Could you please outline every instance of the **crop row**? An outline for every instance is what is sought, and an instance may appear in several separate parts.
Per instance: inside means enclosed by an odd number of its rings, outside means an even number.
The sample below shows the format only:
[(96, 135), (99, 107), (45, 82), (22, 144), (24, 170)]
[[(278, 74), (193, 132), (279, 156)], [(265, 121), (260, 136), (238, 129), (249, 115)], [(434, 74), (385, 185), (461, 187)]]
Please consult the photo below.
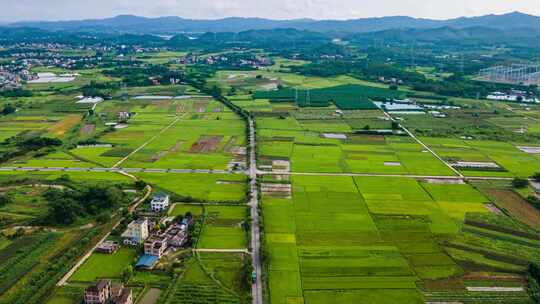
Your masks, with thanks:
[(240, 299), (220, 289), (216, 286), (210, 285), (196, 285), (180, 283), (176, 288), (174, 293), (168, 303), (188, 303), (192, 304), (221, 303), (240, 303)]

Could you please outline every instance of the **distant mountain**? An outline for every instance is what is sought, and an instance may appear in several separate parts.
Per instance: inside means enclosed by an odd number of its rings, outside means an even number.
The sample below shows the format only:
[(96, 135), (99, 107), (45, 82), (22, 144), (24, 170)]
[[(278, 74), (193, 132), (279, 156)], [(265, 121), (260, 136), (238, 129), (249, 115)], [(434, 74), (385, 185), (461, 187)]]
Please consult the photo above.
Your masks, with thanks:
[(9, 24), (10, 26), (17, 27), (30, 27), (43, 29), (53, 31), (74, 31), (78, 32), (82, 31), (109, 32), (156, 33), (200, 32), (237, 32), (254, 29), (269, 29), (289, 27), (287, 26), (295, 21), (279, 21), (256, 18), (228, 18), (216, 20), (201, 20), (185, 19), (178, 17), (169, 17), (149, 18), (130, 15), (121, 15), (111, 18), (74, 21), (32, 22), (21, 22)]
[(399, 16), (376, 18), (367, 18), (348, 20), (318, 20), (306, 19), (284, 20), (274, 20), (258, 18), (241, 18), (237, 17), (214, 20), (204, 20), (186, 19), (173, 16), (169, 17), (149, 18), (130, 15), (120, 15), (112, 18), (92, 20), (20, 22), (9, 24), (13, 27), (32, 27), (52, 31), (120, 32), (135, 33), (154, 33), (207, 32), (238, 32), (250, 30), (256, 30), (286, 28), (321, 32), (352, 33), (360, 33), (399, 29), (431, 29), (447, 27), (457, 29), (480, 27), (505, 30), (529, 28), (534, 29), (540, 29), (540, 17), (516, 12), (500, 15), (489, 15), (477, 17), (467, 17), (445, 20), (436, 20)]
[(460, 45), (481, 44), (491, 45), (496, 44), (505, 44), (514, 46), (533, 47), (540, 47), (540, 27), (532, 28), (520, 28), (504, 29), (492, 27), (478, 26), (473, 26), (465, 28), (458, 28), (446, 26), (445, 27), (425, 29), (393, 29), (381, 31), (364, 33), (357, 33), (349, 35), (344, 39), (352, 42), (367, 43), (378, 41), (411, 43), (409, 42), (442, 43), (446, 43), (458, 46)]

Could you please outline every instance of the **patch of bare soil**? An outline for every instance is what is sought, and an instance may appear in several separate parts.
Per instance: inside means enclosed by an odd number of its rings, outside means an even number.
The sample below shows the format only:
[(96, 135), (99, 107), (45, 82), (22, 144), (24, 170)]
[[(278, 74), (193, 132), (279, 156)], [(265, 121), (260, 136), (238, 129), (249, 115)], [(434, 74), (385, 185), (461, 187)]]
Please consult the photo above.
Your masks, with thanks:
[(183, 142), (184, 141), (179, 141), (175, 144), (176, 145), (169, 150), (171, 152), (175, 152), (179, 151)]
[(271, 183), (265, 183), (261, 184), (261, 190), (263, 194), (264, 195), (272, 197), (287, 198), (291, 198), (291, 188), (292, 190), (291, 184)]
[(169, 100), (155, 100), (157, 101), (152, 101), (152, 104), (158, 108), (163, 109), (167, 109), (171, 106), (172, 102)]
[(428, 178), (423, 180), (426, 181), (424, 182), (431, 184), (465, 184), (465, 182), (461, 179), (440, 179)]
[(194, 153), (207, 153), (216, 151), (217, 148), (219, 144), (222, 139), (222, 136), (201, 136), (198, 141), (193, 144), (190, 149), (189, 152)]
[(235, 136), (231, 136), (227, 142), (224, 146), (223, 151), (224, 149), (224, 152), (232, 153), (232, 149), (234, 148), (234, 144), (236, 143), (237, 137)]
[(206, 112), (206, 109), (209, 103), (210, 102), (204, 101), (196, 101), (194, 104), (195, 113), (196, 112), (202, 113)]
[(157, 153), (151, 156), (153, 157), (150, 158), (150, 162), (154, 162), (158, 161), (163, 157), (168, 154), (168, 151), (161, 151)]
[(497, 274), (485, 272), (470, 272), (472, 273), (465, 274), (463, 277), (464, 280), (483, 281), (511, 281), (522, 282), (524, 281), (524, 277), (518, 274)]
[(186, 112), (186, 104), (184, 103), (180, 103), (176, 105), (176, 113), (182, 113)]
[(493, 204), (487, 204), (485, 205), (486, 207), (492, 214), (499, 215), (503, 214), (503, 212)]
[(540, 230), (540, 210), (536, 209), (534, 206), (529, 203), (518, 194), (510, 190), (489, 189), (487, 193), (500, 207), (504, 209), (513, 216), (532, 227)]
[(160, 151), (152, 156), (149, 161), (151, 162), (155, 162), (158, 161), (169, 153), (173, 153), (178, 151), (180, 149), (183, 142), (184, 141), (178, 141), (175, 145), (168, 150), (164, 151)]
[(83, 135), (90, 135), (94, 133), (96, 127), (95, 124), (86, 124), (82, 126), (80, 132)]

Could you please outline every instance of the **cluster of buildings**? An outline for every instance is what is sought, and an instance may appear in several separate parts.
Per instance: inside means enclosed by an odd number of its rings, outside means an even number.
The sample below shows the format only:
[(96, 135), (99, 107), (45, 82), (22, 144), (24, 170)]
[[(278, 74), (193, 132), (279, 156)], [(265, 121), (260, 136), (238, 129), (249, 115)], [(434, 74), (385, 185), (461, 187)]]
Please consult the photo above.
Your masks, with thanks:
[(404, 83), (403, 80), (396, 78), (392, 77), (390, 78), (386, 78), (382, 76), (378, 78), (379, 82), (387, 84), (395, 84), (400, 85)]
[(236, 53), (229, 54), (225, 54), (205, 56), (199, 56), (195, 54), (190, 54), (186, 56), (176, 59), (173, 63), (184, 64), (197, 64), (218, 65), (222, 65), (240, 67), (248, 67), (256, 69), (272, 65), (272, 61), (268, 58), (262, 56), (256, 55)]
[(540, 99), (536, 98), (535, 96), (528, 92), (520, 90), (511, 90), (508, 92), (493, 92), (488, 94), (486, 98), (490, 100), (507, 101), (515, 102), (532, 103), (540, 103)]
[[(22, 84), (23, 78), (24, 73), (16, 72), (11, 72), (3, 70), (2, 71), (2, 67), (0, 67), (0, 91), (8, 90), (12, 90), (21, 88)], [(27, 73), (28, 73), (28, 70), (23, 70)]]
[(144, 241), (143, 245), (144, 247), (144, 255), (140, 257), (136, 265), (137, 268), (151, 269), (157, 262), (169, 249), (174, 250), (183, 246), (187, 242), (189, 226), (191, 225), (192, 218), (185, 218), (179, 223), (173, 223), (167, 227), (164, 231), (157, 230), (150, 233)]
[[(150, 217), (141, 217), (129, 223), (126, 229), (121, 235), (123, 245), (130, 246), (144, 246), (144, 255), (140, 257), (136, 267), (149, 269), (153, 267), (157, 262), (169, 249), (174, 250), (183, 246), (187, 243), (189, 226), (192, 224), (192, 217), (184, 217), (181, 222), (173, 222), (164, 229), (160, 229), (156, 227), (156, 221), (148, 218)], [(111, 280), (101, 280), (85, 289), (83, 301), (87, 304), (133, 304), (133, 297), (131, 289), (125, 287), (121, 284), (111, 283)], [(160, 194), (153, 197), (151, 204), (151, 209), (158, 220), (162, 211), (167, 211), (169, 206), (170, 200), (169, 196), (164, 194)], [(117, 242), (109, 240), (101, 242), (96, 248), (96, 251), (105, 254), (112, 254), (118, 250), (121, 245)]]
[[(192, 223), (192, 219), (187, 217), (183, 218), (181, 222), (174, 222), (162, 231), (156, 228), (155, 222), (146, 217), (142, 217), (131, 222), (121, 236), (124, 245), (137, 246), (143, 245), (144, 249), (144, 255), (139, 260), (135, 266), (139, 268), (152, 268), (168, 249), (174, 249), (182, 247), (187, 242), (189, 227)], [(151, 210), (155, 213), (159, 213), (168, 210), (170, 201), (169, 196), (162, 194), (153, 197), (151, 204)]]
[(133, 294), (131, 289), (123, 286), (125, 285), (118, 283), (113, 283), (109, 280), (99, 280), (98, 282), (86, 288), (84, 294), (84, 300), (85, 304), (103, 304), (107, 303), (112, 304), (133, 304)]
[(451, 110), (460, 109), (460, 107), (458, 106), (439, 104), (427, 104), (419, 103), (414, 100), (407, 98), (405, 99), (396, 99), (388, 100), (384, 102), (380, 102), (376, 101), (374, 104), (381, 109), (391, 114), (424, 114), (428, 113), (437, 118), (446, 118), (448, 115), (441, 110)]

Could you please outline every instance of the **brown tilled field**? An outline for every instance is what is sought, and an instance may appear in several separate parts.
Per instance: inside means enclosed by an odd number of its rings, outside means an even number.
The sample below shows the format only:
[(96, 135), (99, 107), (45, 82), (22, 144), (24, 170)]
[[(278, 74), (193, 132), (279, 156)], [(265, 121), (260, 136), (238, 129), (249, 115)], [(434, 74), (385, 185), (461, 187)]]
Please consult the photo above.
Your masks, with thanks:
[(61, 137), (67, 133), (67, 131), (78, 124), (81, 120), (81, 116), (76, 114), (72, 114), (67, 116), (49, 128), (49, 132), (55, 136)]
[(194, 104), (194, 111), (200, 113), (206, 112), (207, 107), (209, 103), (208, 101), (196, 101)]
[(487, 191), (487, 192), (490, 197), (495, 200), (498, 205), (502, 208), (506, 210), (513, 216), (517, 218), (523, 222), (537, 229), (540, 229), (540, 211), (533, 206), (516, 193), (510, 190), (505, 190), (491, 189)]
[(207, 153), (216, 151), (217, 148), (219, 144), (223, 137), (221, 136), (201, 136), (198, 141), (193, 144), (190, 149), (189, 152), (194, 153)]
[(152, 104), (156, 106), (158, 108), (162, 109), (166, 109), (170, 108), (170, 107), (172, 103), (170, 100), (154, 100), (156, 101), (152, 101)]
[(86, 124), (82, 126), (80, 130), (81, 135), (90, 135), (94, 133), (96, 127), (95, 124)]

